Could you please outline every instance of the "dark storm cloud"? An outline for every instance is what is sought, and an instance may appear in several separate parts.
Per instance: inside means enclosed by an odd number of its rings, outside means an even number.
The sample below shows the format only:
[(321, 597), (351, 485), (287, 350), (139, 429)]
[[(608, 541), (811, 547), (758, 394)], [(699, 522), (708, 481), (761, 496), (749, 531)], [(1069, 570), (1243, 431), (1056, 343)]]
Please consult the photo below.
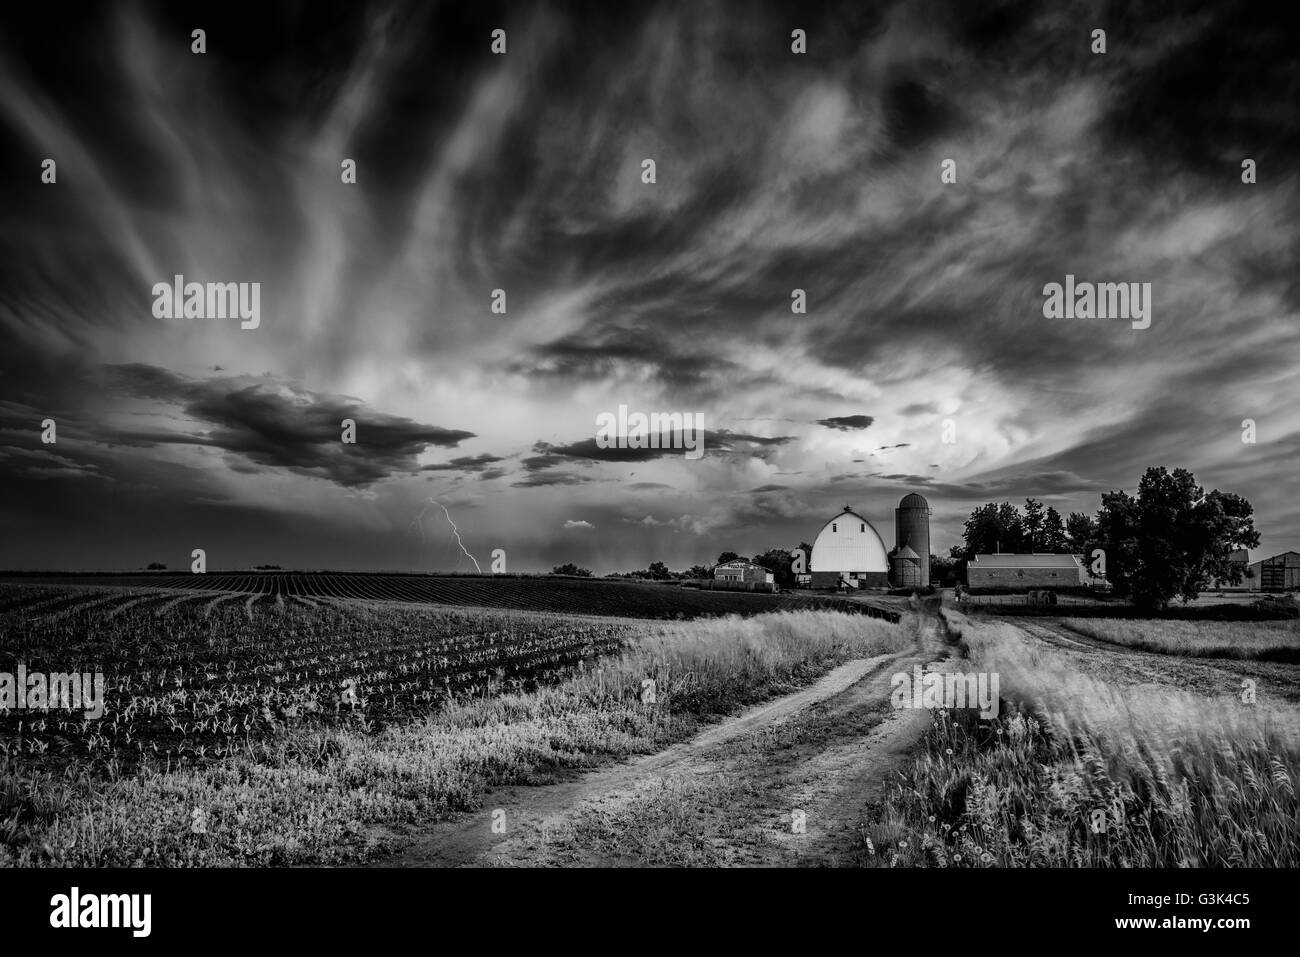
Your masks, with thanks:
[(833, 417), (817, 420), (817, 424), (830, 428), (845, 431), (866, 429), (874, 422), (874, 418), (867, 415), (850, 415)]
[(529, 359), (511, 363), (508, 370), (542, 379), (554, 379), (566, 382), (600, 380), (627, 366), (650, 371), (662, 387), (701, 389), (709, 380), (721, 375), (739, 375), (744, 371), (734, 364), (717, 356), (675, 348), (660, 332), (649, 329), (603, 328), (603, 321), (598, 321), (593, 329), (566, 336), (534, 349)]
[[(258, 465), (322, 477), (346, 487), (361, 487), (419, 469), (417, 456), (430, 446), (454, 447), (474, 433), (417, 423), (408, 419), (369, 410), (362, 402), (344, 397), (323, 395), (270, 382), (266, 383), (227, 379), (190, 379), (150, 365), (132, 364), (106, 368), (104, 378), (112, 389), (127, 395), (176, 406), (181, 413), (208, 427), (198, 434), (167, 431), (117, 433), (114, 438), (126, 444), (176, 444), (209, 446), (236, 455)], [(342, 443), (342, 420), (351, 418), (356, 424), (357, 444)]]
[(465, 456), (456, 458), (444, 463), (433, 464), (422, 466), (420, 470), (428, 472), (447, 471), (456, 471), (485, 474), (491, 472), (501, 475), (501, 470), (488, 468), (493, 464), (503, 461), (502, 457), (485, 453), (474, 456)]
[(923, 403), (913, 403), (906, 406), (900, 410), (900, 414), (904, 416), (911, 416), (927, 414), (935, 414), (939, 411), (936, 404), (932, 402), (925, 402)]
[(512, 487), (523, 488), (558, 486), (569, 486), (585, 484), (593, 481), (590, 477), (582, 476), (572, 472), (554, 471), (546, 471), (530, 474), (512, 483)]
[[(662, 433), (656, 437), (660, 448), (637, 448), (621, 447), (617, 444), (602, 448), (594, 437), (563, 445), (554, 445), (540, 441), (534, 447), (535, 455), (523, 460), (522, 465), (531, 472), (574, 460), (593, 462), (642, 462), (668, 456), (682, 456), (681, 433)], [(643, 436), (638, 441), (644, 441), (647, 437)]]
[[(608, 446), (602, 447), (595, 437), (561, 445), (538, 441), (533, 447), (534, 455), (524, 458), (521, 463), (526, 470), (533, 472), (550, 468), (568, 462), (644, 462), (662, 458), (680, 458), (686, 449), (683, 432), (664, 432), (652, 437), (658, 440), (658, 448), (629, 448), (627, 436), (615, 437)], [(719, 453), (749, 453), (788, 444), (795, 440), (793, 436), (766, 437), (734, 432), (725, 429), (710, 431), (706, 429), (704, 433), (704, 454)], [(638, 443), (646, 442), (649, 436), (637, 436)]]

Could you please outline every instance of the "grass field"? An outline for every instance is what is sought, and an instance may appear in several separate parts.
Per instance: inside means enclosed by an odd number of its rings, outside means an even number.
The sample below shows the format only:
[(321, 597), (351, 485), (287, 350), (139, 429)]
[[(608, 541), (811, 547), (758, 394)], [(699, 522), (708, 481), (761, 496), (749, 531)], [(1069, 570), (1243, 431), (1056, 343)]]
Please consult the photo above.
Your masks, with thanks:
[(1211, 699), (1170, 687), (1106, 684), (1080, 672), (1051, 647), (1030, 644), (1014, 625), (949, 614), (954, 630), (977, 668), (1000, 673), (1004, 698), (1018, 701), (993, 721), (978, 721), (967, 713), (939, 713), (921, 752), (898, 785), (883, 820), (864, 826), (860, 839), (870, 858), (885, 866), (1296, 867), (1300, 862), (1300, 804), (1295, 789), (1300, 770), (1300, 715), (1292, 708), (1229, 698)]
[[(1068, 616), (1093, 619), (1131, 619), (1152, 617), (1150, 612), (1140, 610), (1124, 599), (1115, 597), (1092, 597), (1073, 594), (1059, 594), (1056, 605), (1030, 605), (1025, 594), (967, 595), (960, 607), (965, 614), (979, 614), (1001, 617), (1013, 616), (1050, 617)], [(1228, 593), (1224, 594), (1206, 594), (1189, 603), (1174, 601), (1157, 616), (1172, 621), (1208, 621), (1212, 622), (1300, 620), (1300, 604), (1293, 595), (1260, 595), (1256, 593)]]
[[(494, 785), (541, 780), (563, 768), (579, 768), (663, 747), (722, 715), (809, 683), (838, 663), (903, 647), (913, 639), (907, 627), (860, 615), (815, 610), (678, 622), (623, 621), (513, 612), (414, 608), (400, 605), (296, 606), (296, 602), (244, 596), (16, 589), (0, 596), (0, 670), (17, 661), (54, 670), (101, 669), (109, 675), (109, 708), (98, 722), (24, 712), (3, 717), (5, 754), (0, 759), (0, 865), (156, 866), (341, 863), (375, 852), (375, 827), (422, 821), (471, 807)], [(357, 706), (341, 703), (338, 684), (357, 677)], [(655, 704), (639, 699), (645, 678), (657, 682)]]
[(1201, 657), (1224, 657), (1263, 661), (1300, 662), (1300, 620), (1240, 622), (1215, 622), (1126, 619), (1107, 620), (1066, 618), (1061, 623), (1080, 634), (1135, 649), (1160, 653)]

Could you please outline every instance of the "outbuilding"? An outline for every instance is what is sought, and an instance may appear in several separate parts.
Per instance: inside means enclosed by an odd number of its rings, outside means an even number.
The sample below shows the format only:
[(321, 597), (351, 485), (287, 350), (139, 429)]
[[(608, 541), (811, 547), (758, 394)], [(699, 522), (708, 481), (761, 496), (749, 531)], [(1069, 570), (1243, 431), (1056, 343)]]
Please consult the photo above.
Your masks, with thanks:
[(967, 565), (967, 582), (971, 588), (1025, 588), (1076, 587), (1084, 585), (1089, 579), (1080, 556), (1069, 554), (992, 554), (975, 556)]

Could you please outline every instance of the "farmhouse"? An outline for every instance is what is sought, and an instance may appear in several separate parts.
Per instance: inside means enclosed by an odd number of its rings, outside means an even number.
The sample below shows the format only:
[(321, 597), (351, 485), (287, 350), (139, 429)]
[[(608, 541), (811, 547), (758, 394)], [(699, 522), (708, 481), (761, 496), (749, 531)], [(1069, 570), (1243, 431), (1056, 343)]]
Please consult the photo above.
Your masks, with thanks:
[(1068, 554), (993, 554), (976, 556), (967, 564), (967, 583), (972, 588), (1008, 588), (1079, 587), (1089, 580), (1080, 556)]
[(1280, 592), (1300, 589), (1300, 554), (1295, 551), (1288, 551), (1281, 554), (1252, 563), (1248, 567), (1252, 574), (1245, 579), (1248, 589), (1268, 592)]
[(774, 574), (766, 568), (751, 561), (739, 558), (713, 566), (714, 581), (744, 583), (774, 583)]

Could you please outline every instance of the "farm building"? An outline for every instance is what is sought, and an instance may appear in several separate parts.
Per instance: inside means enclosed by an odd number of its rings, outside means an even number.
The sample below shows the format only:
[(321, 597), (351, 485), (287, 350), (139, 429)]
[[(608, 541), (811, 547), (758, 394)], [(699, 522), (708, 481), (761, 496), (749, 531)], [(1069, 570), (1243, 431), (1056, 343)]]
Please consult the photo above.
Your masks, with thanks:
[(930, 554), (929, 523), (931, 510), (925, 498), (915, 493), (910, 493), (901, 500), (896, 511), (896, 531), (895, 550), (890, 556), (891, 580), (894, 587), (911, 587), (926, 588), (930, 583)]
[(888, 583), (888, 557), (882, 538), (865, 518), (846, 505), (842, 512), (826, 522), (814, 541), (809, 567), (812, 588), (838, 588), (842, 582), (849, 587), (885, 587)]
[(1080, 556), (1068, 554), (992, 554), (975, 556), (967, 565), (967, 583), (972, 588), (1009, 588), (1078, 587), (1090, 581)]
[(1252, 574), (1245, 579), (1248, 589), (1269, 592), (1278, 592), (1300, 589), (1300, 553), (1289, 551), (1278, 555), (1252, 563), (1247, 567)]
[(744, 583), (774, 583), (774, 574), (766, 568), (751, 561), (743, 559), (734, 559), (714, 566), (713, 575), (716, 581)]

